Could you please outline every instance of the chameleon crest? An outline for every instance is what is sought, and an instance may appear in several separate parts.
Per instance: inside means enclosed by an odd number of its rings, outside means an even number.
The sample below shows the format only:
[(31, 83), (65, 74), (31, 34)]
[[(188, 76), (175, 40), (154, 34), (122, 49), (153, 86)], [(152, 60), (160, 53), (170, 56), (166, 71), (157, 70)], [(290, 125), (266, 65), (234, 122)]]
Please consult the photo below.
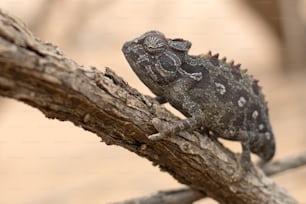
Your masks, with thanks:
[[(194, 56), (187, 54), (192, 45), (189, 41), (178, 38), (176, 39), (168, 39), (160, 31), (149, 31), (139, 37), (124, 44), (122, 50), (128, 62), (133, 70), (144, 84), (157, 96), (160, 102), (168, 102), (188, 118), (175, 125), (164, 130), (157, 128), (161, 135), (172, 134), (183, 130), (204, 128), (213, 136), (241, 142), (243, 151), (242, 156), (242, 161), (246, 163), (250, 162), (250, 152), (257, 154), (264, 161), (269, 161), (274, 156), (275, 150), (275, 142), (271, 126), (269, 120), (268, 109), (261, 89), (258, 85), (258, 81), (232, 62), (227, 63), (225, 58), (219, 59), (217, 54), (212, 56), (211, 52), (205, 55)], [(158, 123), (154, 126), (158, 127)]]

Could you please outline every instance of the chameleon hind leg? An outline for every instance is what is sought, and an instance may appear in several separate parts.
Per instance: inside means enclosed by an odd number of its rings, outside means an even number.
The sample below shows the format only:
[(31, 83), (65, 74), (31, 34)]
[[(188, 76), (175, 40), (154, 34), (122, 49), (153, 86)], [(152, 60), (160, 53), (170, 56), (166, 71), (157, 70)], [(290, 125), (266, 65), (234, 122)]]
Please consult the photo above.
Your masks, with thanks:
[(252, 165), (251, 158), (251, 154), (249, 140), (250, 140), (249, 133), (246, 131), (239, 131), (237, 137), (237, 141), (238, 139), (241, 143), (242, 148), (242, 152), (240, 156), (238, 164), (239, 164), (238, 168), (234, 175), (233, 176), (233, 182), (236, 182), (244, 178), (248, 172)]
[(242, 148), (242, 152), (240, 160), (240, 163), (243, 169), (249, 169), (249, 168), (251, 164), (251, 155), (249, 139), (250, 138), (248, 132), (246, 131), (239, 131), (238, 136), (238, 140), (240, 140)]

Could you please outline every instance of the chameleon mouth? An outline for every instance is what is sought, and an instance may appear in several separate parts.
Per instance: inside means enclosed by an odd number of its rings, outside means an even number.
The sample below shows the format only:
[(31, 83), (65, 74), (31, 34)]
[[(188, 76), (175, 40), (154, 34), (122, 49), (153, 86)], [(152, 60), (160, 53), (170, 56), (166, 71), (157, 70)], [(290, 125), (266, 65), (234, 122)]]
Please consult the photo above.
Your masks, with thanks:
[(131, 52), (130, 47), (131, 49), (132, 42), (130, 41), (127, 42), (126, 41), (122, 47), (122, 51), (126, 56), (126, 52), (127, 53)]

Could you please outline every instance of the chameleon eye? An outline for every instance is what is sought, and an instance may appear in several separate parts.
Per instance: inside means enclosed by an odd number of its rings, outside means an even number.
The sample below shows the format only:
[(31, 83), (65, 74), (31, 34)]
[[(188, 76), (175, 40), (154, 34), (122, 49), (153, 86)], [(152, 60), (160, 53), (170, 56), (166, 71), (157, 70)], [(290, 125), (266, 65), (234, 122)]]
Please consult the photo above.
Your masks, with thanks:
[(166, 47), (166, 41), (162, 38), (158, 36), (150, 36), (146, 37), (143, 43), (143, 45), (146, 51), (153, 55), (158, 54), (164, 51)]

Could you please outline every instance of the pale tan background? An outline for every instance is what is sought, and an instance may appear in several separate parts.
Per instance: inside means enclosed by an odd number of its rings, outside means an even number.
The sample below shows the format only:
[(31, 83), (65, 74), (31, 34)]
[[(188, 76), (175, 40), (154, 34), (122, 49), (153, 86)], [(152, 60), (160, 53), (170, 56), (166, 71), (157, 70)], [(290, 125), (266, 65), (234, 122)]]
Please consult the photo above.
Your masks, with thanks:
[[(164, 0), (155, 1), (151, 0), (100, 0), (85, 1), (77, 0), (0, 0), (0, 7), (20, 18), (43, 40), (56, 44), (70, 57), (82, 64), (95, 66), (102, 70), (107, 66), (111, 67), (133, 87), (146, 94), (153, 94), (141, 83), (130, 69), (121, 52), (121, 47), (124, 42), (152, 29), (157, 29), (163, 32), (169, 37), (182, 37), (193, 42), (191, 53), (198, 54), (211, 50), (239, 62), (259, 79), (269, 102), (271, 119), (277, 142), (276, 159), (305, 151), (306, 141), (306, 73), (302, 72), (288, 75), (280, 72), (280, 47), (267, 25), (250, 10), (242, 5), (236, 0), (196, 0), (186, 1)], [(62, 122), (47, 119), (35, 109), (16, 101), (0, 98), (0, 204), (17, 204), (22, 203), (31, 204), (50, 203), (68, 204), (95, 203), (100, 204), (149, 194), (157, 191), (181, 187), (170, 175), (161, 172), (149, 162), (119, 147), (109, 146), (99, 142), (99, 138), (93, 134), (74, 126), (69, 122)], [(306, 203), (306, 166), (274, 177), (274, 181), (285, 188), (302, 203)], [(236, 151), (241, 151), (239, 145), (231, 143)], [(216, 203), (208, 199), (197, 203)]]

